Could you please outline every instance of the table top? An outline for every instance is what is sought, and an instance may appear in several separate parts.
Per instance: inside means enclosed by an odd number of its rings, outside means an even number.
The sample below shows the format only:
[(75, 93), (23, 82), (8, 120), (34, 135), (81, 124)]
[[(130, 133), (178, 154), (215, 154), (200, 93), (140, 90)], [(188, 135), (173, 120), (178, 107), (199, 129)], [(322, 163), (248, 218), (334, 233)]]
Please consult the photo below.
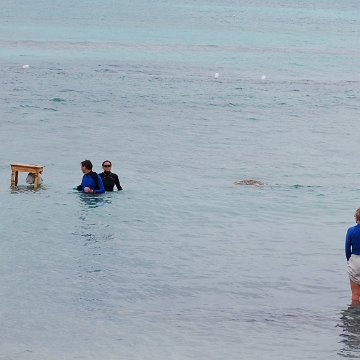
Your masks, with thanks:
[(13, 168), (22, 169), (27, 169), (42, 170), (44, 166), (36, 164), (30, 164), (16, 163), (12, 163), (11, 166), (12, 170)]

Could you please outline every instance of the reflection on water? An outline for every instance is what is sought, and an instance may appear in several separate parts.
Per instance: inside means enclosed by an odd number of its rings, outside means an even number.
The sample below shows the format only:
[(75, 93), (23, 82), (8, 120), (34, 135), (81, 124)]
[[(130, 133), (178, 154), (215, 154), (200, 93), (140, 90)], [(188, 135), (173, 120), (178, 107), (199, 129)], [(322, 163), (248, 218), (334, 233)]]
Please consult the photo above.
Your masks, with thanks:
[(343, 329), (340, 335), (342, 339), (341, 342), (343, 346), (338, 355), (349, 358), (360, 358), (360, 304), (352, 304), (345, 310), (341, 311), (341, 322), (338, 326)]
[(82, 204), (86, 205), (86, 207), (91, 208), (95, 208), (104, 205), (105, 201), (104, 200), (104, 195), (93, 195), (89, 194), (79, 193), (79, 198)]
[(103, 239), (103, 235), (106, 231), (108, 225), (103, 220), (103, 214), (106, 208), (98, 208), (110, 203), (112, 198), (108, 194), (94, 195), (90, 194), (78, 193), (79, 199), (79, 215), (78, 220), (74, 223), (75, 229), (72, 234), (76, 242), (80, 244), (77, 260), (77, 280), (76, 278), (78, 302), (82, 311), (94, 312), (99, 310), (104, 302), (104, 293), (106, 293), (106, 284), (103, 273), (105, 271), (107, 260), (109, 259)]
[(106, 204), (111, 204), (112, 202), (112, 196), (115, 196), (113, 195), (118, 193), (114, 192), (107, 192), (104, 194), (92, 195), (94, 194), (87, 194), (80, 192), (78, 193), (80, 201), (87, 208), (94, 208), (105, 205)]
[(13, 194), (29, 192), (35, 192), (46, 189), (47, 188), (43, 185), (39, 185), (37, 189), (38, 190), (34, 190), (34, 186), (32, 185), (18, 185), (13, 188), (10, 187), (11, 193)]

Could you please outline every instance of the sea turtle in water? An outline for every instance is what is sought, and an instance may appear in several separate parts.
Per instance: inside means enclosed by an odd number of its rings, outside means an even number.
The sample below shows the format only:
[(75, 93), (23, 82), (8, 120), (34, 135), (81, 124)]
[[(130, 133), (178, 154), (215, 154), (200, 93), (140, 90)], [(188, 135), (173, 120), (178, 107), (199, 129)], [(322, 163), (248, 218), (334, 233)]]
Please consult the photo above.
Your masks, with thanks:
[(265, 183), (261, 181), (252, 179), (243, 179), (245, 180), (241, 180), (234, 182), (234, 185), (253, 185), (260, 186), (265, 185)]

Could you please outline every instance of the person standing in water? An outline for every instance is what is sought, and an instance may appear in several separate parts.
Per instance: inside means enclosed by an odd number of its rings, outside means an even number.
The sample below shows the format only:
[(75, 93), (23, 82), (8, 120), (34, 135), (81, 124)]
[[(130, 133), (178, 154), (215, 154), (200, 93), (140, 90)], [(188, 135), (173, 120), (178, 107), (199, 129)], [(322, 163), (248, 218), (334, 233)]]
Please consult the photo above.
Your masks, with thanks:
[(345, 243), (345, 253), (347, 261), (347, 269), (349, 276), (352, 295), (352, 303), (360, 303), (360, 208), (357, 208), (354, 216), (356, 225), (349, 228), (347, 231)]
[(92, 171), (93, 166), (90, 160), (85, 160), (81, 162), (81, 169), (84, 175), (83, 174), (82, 182), (76, 189), (85, 193), (97, 194), (101, 194), (105, 192), (105, 190), (102, 179), (101, 178), (98, 174)]
[(112, 163), (108, 160), (104, 160), (102, 164), (103, 172), (99, 174), (103, 181), (104, 185), (106, 191), (113, 191), (115, 184), (119, 192), (120, 191), (123, 190), (120, 184), (120, 182), (117, 174), (111, 172)]

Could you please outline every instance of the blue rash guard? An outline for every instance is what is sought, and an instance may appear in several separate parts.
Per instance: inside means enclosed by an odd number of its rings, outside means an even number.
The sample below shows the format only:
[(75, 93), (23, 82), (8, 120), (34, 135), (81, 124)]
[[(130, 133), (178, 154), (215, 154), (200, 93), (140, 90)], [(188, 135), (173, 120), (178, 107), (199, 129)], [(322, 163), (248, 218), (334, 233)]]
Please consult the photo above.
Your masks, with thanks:
[(346, 235), (345, 247), (345, 251), (347, 260), (349, 260), (352, 254), (356, 255), (360, 255), (360, 224), (358, 224), (354, 226), (349, 228)]
[(95, 182), (92, 176), (89, 172), (88, 174), (84, 174), (81, 185), (80, 184), (77, 188), (78, 191), (81, 191), (85, 193), (84, 189), (85, 187), (89, 187), (90, 189), (94, 190), (93, 194), (101, 194), (105, 192), (105, 190), (102, 179), (97, 173), (96, 175), (98, 178), (98, 184), (99, 186), (96, 190), (95, 187)]

